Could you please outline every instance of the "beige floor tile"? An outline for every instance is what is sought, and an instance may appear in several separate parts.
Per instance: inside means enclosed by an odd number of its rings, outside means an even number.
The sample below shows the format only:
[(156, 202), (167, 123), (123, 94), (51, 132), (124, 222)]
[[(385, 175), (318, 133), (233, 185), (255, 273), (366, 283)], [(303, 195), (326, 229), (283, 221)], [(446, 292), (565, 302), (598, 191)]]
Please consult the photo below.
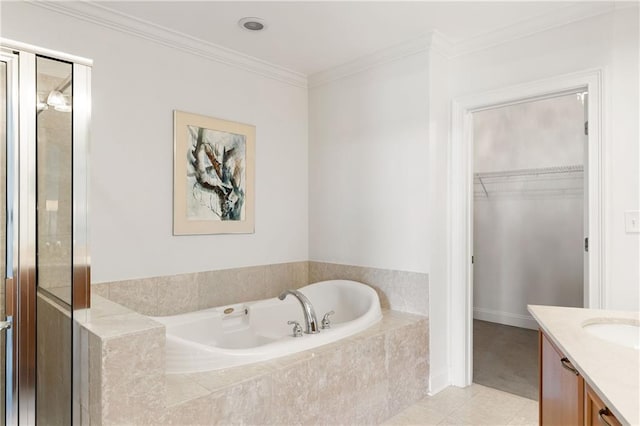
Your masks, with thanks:
[(430, 425), (436, 425), (445, 419), (445, 414), (433, 408), (419, 402), (401, 412), (397, 415), (386, 421), (383, 425), (390, 426)]
[(388, 426), (393, 425), (489, 425), (493, 426), (512, 425), (537, 425), (538, 413), (538, 402), (508, 393), (479, 385), (474, 384), (466, 388), (449, 387), (436, 395), (427, 397), (388, 420), (383, 424)]
[(514, 417), (510, 420), (509, 425), (532, 426), (538, 426), (539, 410), (538, 402), (531, 400), (527, 400), (522, 408), (516, 413)]
[(468, 403), (472, 397), (482, 390), (478, 385), (473, 385), (465, 388), (460, 388), (452, 386), (440, 392), (434, 396), (425, 398), (422, 403), (440, 412), (445, 416), (450, 414), (464, 404)]

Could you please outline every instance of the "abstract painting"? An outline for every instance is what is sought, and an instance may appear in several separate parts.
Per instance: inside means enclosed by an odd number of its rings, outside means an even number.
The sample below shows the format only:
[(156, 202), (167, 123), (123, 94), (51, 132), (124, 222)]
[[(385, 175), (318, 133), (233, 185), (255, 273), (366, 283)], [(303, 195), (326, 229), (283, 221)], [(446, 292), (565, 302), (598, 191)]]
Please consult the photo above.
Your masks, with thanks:
[(248, 125), (174, 110), (174, 235), (232, 233), (254, 233), (253, 206), (253, 191), (255, 126)]

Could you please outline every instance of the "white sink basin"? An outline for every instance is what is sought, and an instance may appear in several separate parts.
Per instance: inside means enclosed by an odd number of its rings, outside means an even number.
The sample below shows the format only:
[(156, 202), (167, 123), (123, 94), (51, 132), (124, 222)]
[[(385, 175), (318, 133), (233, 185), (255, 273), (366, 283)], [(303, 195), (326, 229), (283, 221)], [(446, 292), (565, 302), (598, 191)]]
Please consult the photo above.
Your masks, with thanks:
[(589, 333), (598, 338), (620, 345), (640, 350), (640, 324), (639, 324), (632, 320), (628, 322), (606, 322), (606, 320), (594, 321), (584, 325), (583, 328)]

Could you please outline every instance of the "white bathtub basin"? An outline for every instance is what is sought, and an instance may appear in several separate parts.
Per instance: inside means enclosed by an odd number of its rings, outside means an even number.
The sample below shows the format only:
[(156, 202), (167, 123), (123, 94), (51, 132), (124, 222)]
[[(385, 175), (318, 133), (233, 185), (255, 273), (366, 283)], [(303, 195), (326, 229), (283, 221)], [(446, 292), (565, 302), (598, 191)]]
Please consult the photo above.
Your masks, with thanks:
[(331, 328), (322, 330), (317, 334), (305, 334), (301, 337), (292, 337), (292, 326), (286, 323), (292, 319), (305, 326), (303, 311), (297, 299), (290, 295), (283, 302), (276, 298), (213, 308), (181, 315), (152, 318), (166, 326), (166, 372), (171, 373), (183, 373), (216, 370), (262, 361), (302, 351), (335, 341), (362, 331), (379, 321), (382, 317), (379, 300), (376, 291), (364, 284), (345, 280), (333, 280), (312, 284), (299, 289), (311, 302), (315, 310), (319, 324), (324, 314), (332, 310), (336, 312), (331, 317)]

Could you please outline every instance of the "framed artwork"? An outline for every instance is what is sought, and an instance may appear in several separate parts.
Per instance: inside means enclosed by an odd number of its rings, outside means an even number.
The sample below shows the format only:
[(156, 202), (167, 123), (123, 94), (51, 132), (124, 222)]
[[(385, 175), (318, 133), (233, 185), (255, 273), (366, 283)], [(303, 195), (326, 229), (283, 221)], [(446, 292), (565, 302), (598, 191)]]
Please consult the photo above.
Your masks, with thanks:
[(255, 126), (178, 111), (174, 111), (174, 212), (173, 234), (178, 235), (243, 233), (254, 233), (254, 186), (255, 164)]

